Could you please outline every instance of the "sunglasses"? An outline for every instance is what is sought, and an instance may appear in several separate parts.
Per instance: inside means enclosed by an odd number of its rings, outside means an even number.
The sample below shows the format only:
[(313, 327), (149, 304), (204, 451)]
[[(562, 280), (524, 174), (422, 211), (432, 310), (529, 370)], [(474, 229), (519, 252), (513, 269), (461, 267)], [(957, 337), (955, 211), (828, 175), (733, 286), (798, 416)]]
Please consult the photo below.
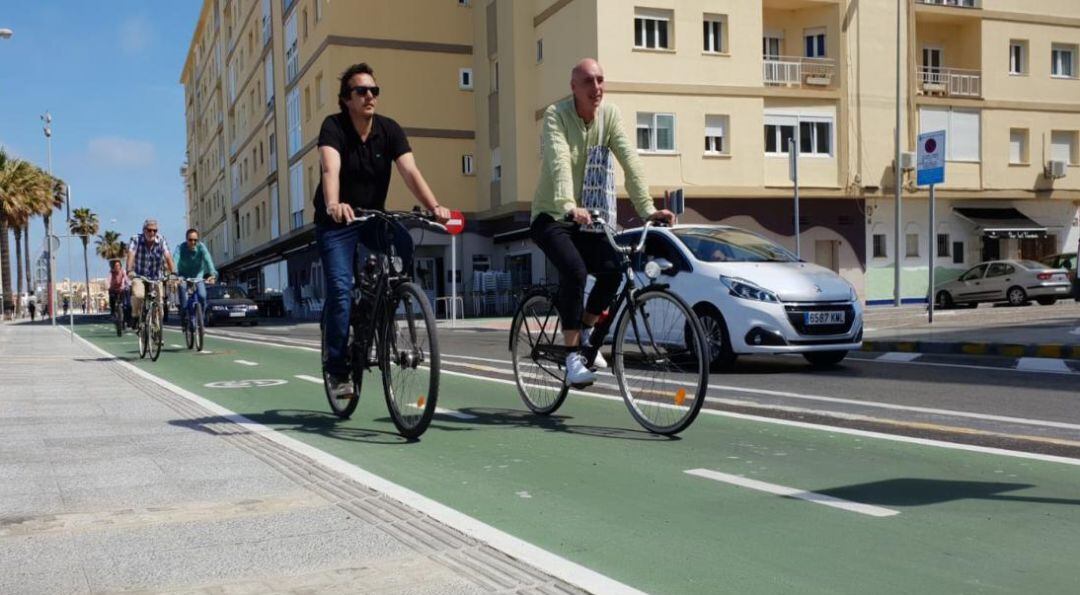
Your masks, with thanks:
[(373, 97), (378, 97), (380, 93), (380, 86), (356, 86), (351, 89), (351, 92), (356, 94), (361, 97), (364, 97), (369, 91)]
[(151, 233), (157, 233), (158, 231), (158, 229), (154, 228), (146, 228), (145, 231)]

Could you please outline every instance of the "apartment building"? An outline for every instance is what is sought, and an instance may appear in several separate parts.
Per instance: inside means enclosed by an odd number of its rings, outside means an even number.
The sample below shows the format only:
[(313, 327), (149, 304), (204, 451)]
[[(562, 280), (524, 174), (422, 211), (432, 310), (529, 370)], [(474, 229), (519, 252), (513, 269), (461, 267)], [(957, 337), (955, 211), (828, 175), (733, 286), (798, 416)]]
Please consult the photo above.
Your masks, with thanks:
[[(688, 201), (684, 221), (730, 223), (761, 233), (795, 249), (793, 185), (788, 176), (789, 140), (799, 146), (801, 256), (845, 275), (868, 301), (892, 300), (895, 251), (893, 141), (896, 113), (896, 55), (900, 46), (902, 151), (911, 152), (920, 131), (948, 130), (946, 182), (937, 191), (936, 229), (929, 230), (927, 191), (914, 186), (914, 172), (904, 172), (901, 236), (902, 296), (912, 300), (926, 297), (930, 241), (936, 247), (935, 275), (948, 279), (985, 257), (1035, 257), (1075, 248), (1078, 240), (1080, 93), (1080, 6), (1073, 0), (903, 0), (898, 15), (896, 0), (436, 0), (344, 2), (321, 0), (207, 0), (182, 77), (188, 92), (190, 216), (204, 227), (224, 268), (266, 286), (318, 287), (318, 263), (312, 252), (310, 200), (318, 172), (314, 142), (321, 119), (333, 111), (338, 72), (360, 59), (373, 63), (384, 91), (380, 109), (406, 126), (421, 166), (444, 203), (462, 208), (470, 219), (458, 259), (465, 291), (476, 270), (509, 270), (515, 285), (555, 280), (527, 233), (530, 205), (541, 163), (541, 114), (549, 104), (569, 96), (569, 68), (582, 57), (597, 57), (606, 70), (607, 102), (619, 106), (628, 132), (635, 136), (653, 196), (684, 187)], [(419, 252), (422, 281), (433, 295), (450, 292), (446, 238), (427, 235)], [(412, 200), (396, 178), (390, 204), (405, 207)], [(627, 201), (619, 201), (623, 224), (634, 223)]]
[[(323, 298), (323, 278), (315, 247), (312, 199), (320, 177), (316, 142), (323, 118), (338, 111), (339, 76), (349, 65), (363, 61), (373, 66), (381, 86), (380, 112), (402, 123), (424, 175), (444, 203), (475, 212), (475, 177), (464, 166), (474, 151), (474, 101), (471, 86), (460, 82), (472, 62), (472, 12), (466, 2), (411, 0), (366, 0), (362, 2), (319, 0), (205, 0), (181, 77), (186, 93), (188, 161), (185, 167), (189, 224), (200, 229), (221, 271), (227, 277), (258, 290), (286, 290), (295, 311), (303, 314), (307, 303)], [(447, 292), (443, 261), (450, 263), (447, 237), (428, 234), (417, 237), (417, 274), (432, 295)], [(389, 208), (408, 209), (415, 202), (396, 175), (390, 189)]]

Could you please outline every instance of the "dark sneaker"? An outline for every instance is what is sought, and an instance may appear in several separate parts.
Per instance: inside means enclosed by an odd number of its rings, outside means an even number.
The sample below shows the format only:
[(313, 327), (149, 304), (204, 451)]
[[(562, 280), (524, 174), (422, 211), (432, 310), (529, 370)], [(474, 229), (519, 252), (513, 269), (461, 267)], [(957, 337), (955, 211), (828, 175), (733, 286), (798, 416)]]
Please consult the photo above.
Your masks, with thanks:
[(339, 399), (351, 399), (354, 395), (354, 387), (352, 382), (348, 375), (343, 376), (339, 376), (331, 374), (327, 374), (325, 378), (329, 394)]

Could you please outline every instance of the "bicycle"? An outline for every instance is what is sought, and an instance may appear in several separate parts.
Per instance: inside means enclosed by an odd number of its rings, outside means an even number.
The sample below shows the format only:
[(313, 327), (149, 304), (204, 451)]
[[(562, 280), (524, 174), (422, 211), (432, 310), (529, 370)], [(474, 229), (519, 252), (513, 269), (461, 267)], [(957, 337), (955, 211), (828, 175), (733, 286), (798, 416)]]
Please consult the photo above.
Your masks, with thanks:
[(186, 283), (187, 301), (179, 306), (181, 323), (185, 338), (186, 346), (189, 350), (193, 348), (198, 352), (202, 351), (204, 345), (205, 325), (205, 319), (203, 306), (197, 295), (197, 284), (203, 279), (197, 278), (181, 278), (180, 281)]
[[(392, 421), (400, 434), (411, 439), (417, 438), (427, 429), (434, 414), (438, 397), (440, 361), (435, 319), (425, 292), (410, 279), (408, 269), (391, 242), (391, 225), (398, 221), (412, 220), (445, 232), (445, 227), (435, 222), (432, 216), (413, 212), (378, 211), (358, 209), (352, 225), (374, 220), (378, 224), (375, 229), (380, 245), (388, 248), (365, 259), (360, 258), (359, 245), (355, 266), (347, 350), (352, 376), (354, 394), (344, 398), (330, 394), (330, 378), (324, 367), (324, 385), (332, 413), (347, 420), (356, 409), (360, 397), (364, 372), (375, 366), (381, 371), (385, 398)], [(326, 360), (326, 342), (322, 340), (324, 364)]]
[[(709, 376), (708, 344), (701, 322), (687, 303), (657, 279), (670, 263), (652, 260), (643, 268), (650, 284), (640, 289), (630, 259), (641, 254), (652, 222), (646, 222), (636, 245), (621, 246), (596, 210), (591, 212), (593, 225), (601, 227), (609, 243), (621, 257), (625, 281), (593, 331), (595, 337), (606, 337), (611, 327), (616, 328), (611, 339), (612, 370), (617, 386), (598, 385), (618, 389), (633, 418), (648, 431), (664, 435), (674, 435), (686, 429), (696, 418), (704, 402)], [(546, 416), (555, 412), (565, 401), (570, 388), (565, 379), (564, 361), (569, 352), (559, 339), (560, 317), (556, 307), (556, 291), (550, 286), (535, 288), (526, 295), (515, 313), (511, 328), (510, 345), (515, 382), (522, 400), (533, 413)]]
[(144, 296), (141, 317), (136, 331), (139, 344), (139, 358), (143, 359), (149, 354), (152, 361), (156, 362), (159, 357), (163, 343), (162, 316), (160, 304), (162, 297), (158, 291), (159, 281), (136, 275), (132, 279), (144, 283)]
[(122, 337), (124, 329), (128, 322), (125, 309), (125, 304), (128, 298), (128, 290), (121, 290), (116, 292), (116, 297), (112, 300), (113, 308), (112, 315), (117, 335), (117, 337)]

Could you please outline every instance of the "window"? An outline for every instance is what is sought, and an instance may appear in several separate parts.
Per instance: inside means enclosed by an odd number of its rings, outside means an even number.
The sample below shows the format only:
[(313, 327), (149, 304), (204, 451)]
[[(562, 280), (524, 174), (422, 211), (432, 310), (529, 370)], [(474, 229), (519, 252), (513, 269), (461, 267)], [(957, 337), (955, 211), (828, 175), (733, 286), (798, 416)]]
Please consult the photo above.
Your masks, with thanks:
[(315, 14), (315, 22), (317, 23), (322, 20), (322, 5), (324, 0), (314, 0)]
[(269, 165), (269, 172), (272, 173), (277, 171), (277, 166), (276, 145), (275, 134), (271, 132), (268, 139), (269, 153), (270, 164)]
[(654, 152), (663, 151), (675, 151), (674, 127), (675, 116), (671, 114), (639, 113), (637, 115), (637, 146), (640, 151)]
[(1051, 76), (1061, 78), (1076, 78), (1076, 45), (1053, 44), (1051, 54)]
[(296, 12), (292, 12), (285, 24), (286, 71), (286, 84), (290, 83), (295, 79), (299, 72), (299, 58), (297, 33)]
[(265, 102), (268, 107), (273, 103), (274, 97), (274, 85), (273, 62), (273, 54), (272, 52), (268, 54), (264, 63), (264, 76), (266, 83), (266, 89)]
[(981, 158), (980, 144), (981, 140), (980, 119), (980, 114), (979, 110), (939, 107), (925, 107), (920, 109), (920, 132), (943, 130), (947, 131), (946, 160), (955, 161), (980, 162)]
[(473, 73), (471, 68), (460, 68), (458, 74), (458, 81), (459, 89), (466, 90), (473, 90)]
[(255, 229), (258, 231), (261, 227), (261, 221), (262, 223), (261, 214), (261, 207), (258, 205), (256, 205), (255, 210)]
[(300, 149), (301, 139), (301, 133), (299, 89), (294, 88), (287, 96), (286, 106), (288, 131), (287, 140), (287, 151), (290, 158)]
[(721, 115), (706, 115), (705, 132), (705, 152), (715, 154), (725, 154), (729, 151), (726, 141), (729, 117)]
[(458, 0), (458, 5), (464, 7), (468, 7), (470, 4), (470, 0)]
[(543, 39), (538, 39), (536, 43), (536, 63), (543, 63)]
[(828, 116), (792, 115), (779, 114), (767, 115), (765, 119), (765, 144), (766, 154), (785, 155), (789, 153), (789, 141), (793, 139), (798, 143), (800, 154), (827, 157), (832, 155), (833, 137), (833, 119)]
[(824, 28), (806, 29), (804, 35), (804, 56), (810, 58), (826, 58), (826, 31)]
[(471, 154), (463, 154), (462, 157), (462, 174), (468, 176), (474, 175), (474, 156)]
[(271, 239), (277, 238), (280, 233), (279, 212), (279, 206), (278, 201), (279, 199), (277, 181), (271, 183), (269, 192), (270, 200), (270, 231)]
[(660, 49), (671, 49), (672, 25), (672, 12), (659, 10), (638, 10), (635, 15), (634, 24), (635, 48)]
[(950, 256), (950, 235), (940, 233), (936, 235), (937, 243), (936, 249), (938, 257), (946, 257)]
[(304, 87), (304, 122), (310, 121), (312, 113), (311, 104), (311, 96), (310, 87)]
[(952, 260), (954, 264), (964, 264), (964, 242), (960, 241), (953, 241), (952, 244)]
[(490, 66), (491, 84), (491, 92), (496, 94), (499, 90), (499, 64), (497, 59), (493, 59)]
[(301, 17), (302, 25), (302, 30), (303, 40), (306, 41), (309, 35), (308, 22), (309, 20), (307, 7), (302, 10), (302, 19)]
[(909, 258), (918, 257), (919, 255), (919, 237), (918, 233), (906, 233), (906, 251), (905, 256)]
[(766, 32), (763, 38), (763, 57), (767, 60), (778, 60), (781, 54), (782, 42), (782, 33), (776, 32)]
[(1013, 75), (1021, 75), (1027, 73), (1027, 42), (1020, 40), (1010, 40), (1009, 73)]
[(291, 229), (296, 229), (303, 226), (303, 208), (304, 204), (303, 187), (303, 170), (302, 163), (296, 163), (289, 169), (289, 186), (291, 221), (292, 225)]
[(872, 253), (874, 258), (887, 258), (886, 239), (886, 234), (873, 234), (873, 242)]
[(1025, 164), (1029, 163), (1028, 141), (1029, 135), (1029, 131), (1025, 129), (1014, 128), (1010, 130), (1009, 164)]
[(314, 84), (315, 88), (315, 98), (316, 96), (315, 104), (317, 108), (321, 108), (324, 104), (323, 81), (323, 76), (321, 71), (316, 75)]
[(502, 172), (501, 161), (501, 152), (499, 148), (497, 148), (492, 151), (492, 173), (491, 180), (494, 182), (500, 181)]
[(1077, 131), (1067, 131), (1055, 130), (1051, 132), (1051, 160), (1056, 161), (1061, 161), (1074, 165), (1078, 163), (1077, 140)]
[(727, 28), (726, 23), (727, 17), (722, 15), (705, 15), (703, 22), (703, 51), (709, 53), (722, 53), (726, 51), (727, 45), (725, 37)]

